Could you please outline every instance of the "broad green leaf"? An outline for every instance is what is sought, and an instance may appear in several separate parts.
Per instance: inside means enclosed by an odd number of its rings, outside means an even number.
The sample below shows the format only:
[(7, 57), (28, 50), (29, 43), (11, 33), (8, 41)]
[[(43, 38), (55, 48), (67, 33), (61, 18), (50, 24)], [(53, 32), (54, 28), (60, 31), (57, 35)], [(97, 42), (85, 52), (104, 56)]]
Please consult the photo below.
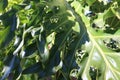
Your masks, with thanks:
[[(120, 54), (119, 56), (120, 50), (120, 31), (119, 24), (120, 26), (119, 15), (119, 0), (61, 0), (9, 0), (8, 1), (8, 5), (3, 2), (8, 0), (2, 1), (2, 5), (0, 5), (2, 10), (2, 14), (0, 16), (0, 57), (2, 61), (5, 57), (9, 57), (5, 60), (4, 65), (0, 63), (0, 66), (7, 66), (6, 71), (3, 70), (3, 76), (0, 79), (5, 79), (11, 77), (11, 73), (14, 80), (19, 80), (39, 80), (37, 79), (44, 80), (120, 80), (120, 67), (119, 63), (120, 59), (119, 60)], [(0, 70), (2, 70), (2, 67), (0, 67)], [(2, 75), (1, 72), (0, 76)]]
[[(118, 80), (120, 79), (119, 75), (120, 77), (120, 73), (119, 69), (120, 71), (119, 65), (117, 65), (117, 61), (119, 61), (119, 57), (120, 55), (113, 49), (116, 49), (117, 48), (115, 43), (111, 44), (108, 44), (112, 42), (110, 41), (109, 40), (107, 44), (106, 42), (108, 41), (105, 39), (111, 40), (109, 39), (113, 39), (113, 42), (115, 38), (119, 38), (119, 35), (118, 35), (114, 33), (115, 34), (104, 33), (104, 31), (99, 31), (98, 29), (97, 33), (94, 28), (91, 27), (88, 19), (80, 12), (81, 10), (82, 9), (78, 8), (81, 7), (81, 3), (80, 5), (76, 0), (76, 2), (74, 2), (72, 6), (76, 9), (79, 9), (75, 11), (77, 12), (76, 13), (80, 15), (78, 16), (82, 16), (82, 18), (85, 24), (87, 24), (86, 26), (88, 30), (87, 32), (88, 32), (89, 37), (90, 41), (86, 42), (83, 46), (82, 44), (82, 51), (86, 51), (84, 53), (80, 52), (79, 55), (81, 54), (82, 55), (86, 53), (88, 53), (89, 56), (86, 58), (85, 58), (81, 56), (81, 58), (75, 58), (78, 59), (83, 59), (83, 60), (78, 62), (80, 63), (78, 64), (80, 68), (80, 70), (78, 70), (78, 74), (82, 77), (83, 80), (92, 80), (90, 79), (94, 80), (95, 79), (100, 80), (102, 79), (107, 80), (111, 79), (114, 80)], [(98, 17), (99, 20), (104, 18), (102, 17)], [(76, 3), (79, 4), (79, 5), (79, 7), (78, 6), (75, 6)], [(114, 57), (112, 56), (113, 54), (114, 56)], [(110, 47), (108, 46), (111, 45)], [(105, 40), (105, 44), (104, 42)], [(114, 48), (113, 46), (114, 44)], [(115, 57), (117, 58), (114, 58)]]

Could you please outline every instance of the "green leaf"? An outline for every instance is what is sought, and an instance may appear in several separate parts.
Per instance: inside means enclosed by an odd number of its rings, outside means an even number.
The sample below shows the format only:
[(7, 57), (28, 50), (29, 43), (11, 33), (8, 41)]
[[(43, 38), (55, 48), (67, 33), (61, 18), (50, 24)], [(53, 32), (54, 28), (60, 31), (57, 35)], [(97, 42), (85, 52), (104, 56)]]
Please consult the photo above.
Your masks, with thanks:
[(90, 6), (97, 0), (93, 0), (89, 1), (91, 0), (86, 0), (86, 3)]
[(4, 11), (5, 7), (6, 8), (8, 4), (8, 0), (0, 0), (0, 12)]
[(36, 73), (42, 71), (43, 71), (42, 65), (43, 64), (39, 62), (37, 63), (36, 63), (29, 67), (23, 70), (22, 74), (27, 74)]
[(22, 68), (19, 64), (15, 69), (15, 74), (13, 78), (14, 79), (19, 79), (21, 75), (22, 71)]
[(20, 59), (16, 56), (10, 55), (6, 58), (6, 61), (4, 62), (6, 65), (4, 68), (4, 74), (1, 79), (2, 80), (3, 80), (9, 76), (9, 75), (12, 71), (13, 70), (14, 70), (16, 66), (20, 63)]
[[(0, 38), (0, 47), (2, 47), (3, 45), (3, 47), (9, 44), (9, 42), (13, 39), (14, 35), (14, 31), (16, 30), (17, 24), (17, 18), (15, 14), (17, 12), (13, 10), (11, 10), (9, 11), (4, 14), (0, 16), (0, 20), (1, 20), (3, 25), (1, 25), (5, 28), (4, 29), (0, 31), (1, 35), (0, 33), (1, 40)], [(4, 36), (3, 37), (3, 35), (4, 35)], [(9, 37), (8, 38), (8, 36), (9, 36)]]
[[(3, 77), (1, 72), (0, 76), (4, 79), (11, 77), (11, 73), (14, 80), (19, 80), (17, 79), (24, 80), (39, 80), (37, 79), (44, 80), (48, 79), (55, 80), (110, 80), (108, 79), (115, 80), (120, 80), (120, 67), (119, 63), (120, 59), (119, 60), (120, 54), (119, 56), (120, 50), (120, 29), (119, 24), (120, 26), (119, 15), (119, 0), (106, 1), (100, 0), (16, 0), (8, 0), (8, 6), (3, 7), (5, 4), (3, 0), (2, 1), (1, 7), (2, 13), (0, 16), (0, 54), (1, 60), (4, 60), (4, 57), (9, 57), (4, 61), (4, 65), (8, 67), (3, 72)], [(0, 66), (4, 66), (1, 63)], [(2, 70), (2, 67), (0, 67), (0, 70)]]
[(119, 20), (120, 18), (120, 9), (118, 8), (111, 8), (112, 12), (116, 15)]
[(21, 54), (22, 58), (27, 57), (34, 55), (34, 54), (37, 50), (37, 47), (35, 43), (31, 44), (29, 46), (25, 47), (26, 48), (22, 50), (20, 54)]
[(41, 60), (42, 62), (46, 62), (49, 58), (49, 54), (48, 45), (46, 44), (46, 40), (41, 36), (39, 36), (39, 40), (37, 40), (37, 46)]
[[(104, 40), (106, 42), (106, 39), (111, 39), (115, 40), (113, 39), (118, 38), (120, 37), (118, 35), (114, 33), (115, 34), (104, 33), (104, 31), (99, 31), (99, 28), (98, 31), (95, 31), (95, 29), (91, 27), (89, 22), (91, 22), (82, 14), (80, 14), (80, 10), (76, 10), (76, 14), (77, 12), (82, 18), (85, 24), (88, 24), (86, 25), (88, 32), (87, 30), (89, 37), (90, 41), (85, 43), (86, 44), (82, 45), (82, 50), (79, 54), (79, 55), (83, 55), (83, 54), (87, 53), (90, 55), (87, 57), (82, 57), (84, 56), (78, 57), (75, 59), (80, 59), (79, 63), (78, 64), (81, 69), (77, 70), (79, 71), (78, 73), (82, 78), (83, 79), (88, 80), (92, 79), (92, 80), (96, 79), (100, 80), (102, 79), (106, 80), (110, 79), (115, 80), (113, 79), (118, 80), (120, 79), (119, 75), (120, 77), (120, 73), (119, 69), (120, 71), (119, 65), (117, 65), (117, 61), (116, 60), (118, 60), (120, 55), (115, 51), (114, 50), (114, 49), (112, 48), (116, 48), (117, 45), (114, 45), (114, 44), (116, 43), (110, 44), (108, 44), (112, 42), (105, 43), (104, 44)], [(76, 8), (74, 9), (78, 9), (79, 8), (74, 5), (72, 6)], [(103, 17), (99, 17), (96, 19), (103, 19)], [(79, 6), (81, 7), (80, 3)], [(108, 46), (111, 45), (111, 47)], [(115, 57), (116, 57), (116, 59), (114, 58)], [(115, 46), (113, 47), (113, 45)], [(114, 55), (114, 57), (113, 56)]]
[[(11, 40), (13, 39), (14, 35), (10, 30), (10, 27), (5, 28), (3, 31), (0, 31), (0, 47), (2, 48), (8, 45)], [(3, 35), (4, 35), (4, 36), (3, 37)]]
[(109, 10), (105, 11), (104, 15), (103, 19), (104, 18), (105, 21), (106, 19), (114, 16), (114, 14), (111, 9), (112, 8), (108, 9)]

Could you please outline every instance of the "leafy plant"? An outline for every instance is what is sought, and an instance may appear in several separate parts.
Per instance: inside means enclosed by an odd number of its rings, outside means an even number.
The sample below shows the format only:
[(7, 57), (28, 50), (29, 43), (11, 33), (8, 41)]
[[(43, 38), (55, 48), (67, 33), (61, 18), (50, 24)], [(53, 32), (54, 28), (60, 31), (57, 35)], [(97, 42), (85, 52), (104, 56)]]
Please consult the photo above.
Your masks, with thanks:
[(120, 59), (119, 60), (120, 54), (119, 56), (120, 50), (120, 32), (119, 23), (120, 25), (119, 1), (117, 0), (0, 0), (0, 13), (1, 11), (0, 20), (1, 20), (0, 27), (0, 60), (1, 80), (5, 80), (6, 78), (14, 80), (72, 80), (120, 80), (120, 67), (119, 63)]

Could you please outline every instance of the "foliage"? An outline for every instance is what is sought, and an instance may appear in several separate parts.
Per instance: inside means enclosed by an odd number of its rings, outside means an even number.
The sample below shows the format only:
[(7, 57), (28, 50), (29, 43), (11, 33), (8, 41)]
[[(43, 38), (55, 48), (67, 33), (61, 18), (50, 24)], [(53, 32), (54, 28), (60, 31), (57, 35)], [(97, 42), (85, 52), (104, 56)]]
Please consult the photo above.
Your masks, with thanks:
[(1, 80), (5, 80), (6, 78), (16, 80), (74, 80), (120, 80), (120, 64), (119, 66), (120, 56), (120, 29), (119, 27), (120, 23), (119, 18), (120, 20), (120, 4), (119, 0), (0, 0), (0, 60)]

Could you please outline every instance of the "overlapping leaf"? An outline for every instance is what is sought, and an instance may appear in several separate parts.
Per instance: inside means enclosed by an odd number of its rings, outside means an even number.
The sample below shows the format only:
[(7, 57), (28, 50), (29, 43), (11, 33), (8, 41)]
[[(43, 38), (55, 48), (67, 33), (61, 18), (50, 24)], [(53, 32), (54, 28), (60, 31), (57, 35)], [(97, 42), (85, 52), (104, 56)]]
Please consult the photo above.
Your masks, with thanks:
[[(82, 14), (81, 4), (78, 4), (80, 3), (76, 1), (72, 3), (72, 5), (75, 9), (76, 13), (80, 15), (78, 16), (81, 16), (85, 23), (87, 28), (87, 33), (88, 31), (90, 41), (86, 42), (82, 47), (81, 53), (80, 51), (78, 55), (77, 53), (77, 57), (76, 57), (78, 65), (80, 66), (80, 68), (76, 74), (79, 74), (80, 78), (81, 76), (83, 80), (101, 80), (110, 80), (108, 79), (115, 80), (119, 80), (120, 78), (120, 70), (119, 66), (120, 66), (118, 63), (119, 59), (119, 44), (120, 44), (118, 40), (120, 38), (119, 33), (119, 28), (113, 27), (117, 30), (115, 32), (114, 29), (110, 29), (112, 30), (109, 32), (104, 31), (104, 29), (97, 29), (97, 30), (91, 26), (91, 24), (88, 18)], [(110, 27), (116, 26), (114, 25), (120, 22), (117, 19), (114, 23), (113, 17), (112, 19), (113, 14), (109, 12), (106, 12), (105, 16), (106, 18), (105, 22), (106, 22), (106, 24), (110, 25)], [(100, 16), (99, 14), (96, 22), (102, 19), (103, 22), (104, 17), (98, 17), (105, 14), (100, 13), (102, 14)], [(89, 56), (87, 58), (82, 55), (87, 53)], [(101, 26), (99, 25), (104, 24), (102, 27), (104, 27), (105, 23), (102, 23), (99, 22), (98, 26)], [(109, 20), (108, 23), (106, 21), (107, 20)], [(83, 59), (81, 62), (81, 58)], [(111, 20), (108, 19), (112, 18), (111, 19)], [(81, 55), (80, 57), (78, 56)], [(77, 7), (76, 5), (77, 3)], [(107, 16), (108, 15), (110, 16)], [(82, 52), (83, 51), (85, 52)]]
[[(119, 5), (116, 1), (90, 0), (84, 0), (86, 1), (78, 0), (73, 1), (69, 0), (35, 0), (28, 1), (30, 0), (23, 1), (21, 0), (12, 2), (9, 0), (8, 6), (12, 7), (10, 10), (7, 6), (6, 12), (1, 15), (0, 18), (2, 21), (0, 35), (0, 47), (4, 48), (0, 51), (2, 55), (2, 50), (5, 50), (7, 56), (8, 56), (4, 63), (7, 67), (4, 72), (3, 78), (0, 78), (4, 80), (7, 77), (13, 77), (13, 79), (26, 79), (26, 75), (32, 78), (28, 80), (35, 79), (42, 79), (67, 80), (106, 80), (110, 79), (115, 80), (120, 80), (120, 67), (119, 63), (120, 59), (119, 60), (120, 54), (119, 56), (120, 48), (120, 43), (119, 14)], [(3, 11), (6, 6), (1, 8)], [(90, 11), (85, 11), (86, 8)], [(11, 73), (14, 77), (10, 75)], [(14, 62), (17, 61), (18, 63)]]

